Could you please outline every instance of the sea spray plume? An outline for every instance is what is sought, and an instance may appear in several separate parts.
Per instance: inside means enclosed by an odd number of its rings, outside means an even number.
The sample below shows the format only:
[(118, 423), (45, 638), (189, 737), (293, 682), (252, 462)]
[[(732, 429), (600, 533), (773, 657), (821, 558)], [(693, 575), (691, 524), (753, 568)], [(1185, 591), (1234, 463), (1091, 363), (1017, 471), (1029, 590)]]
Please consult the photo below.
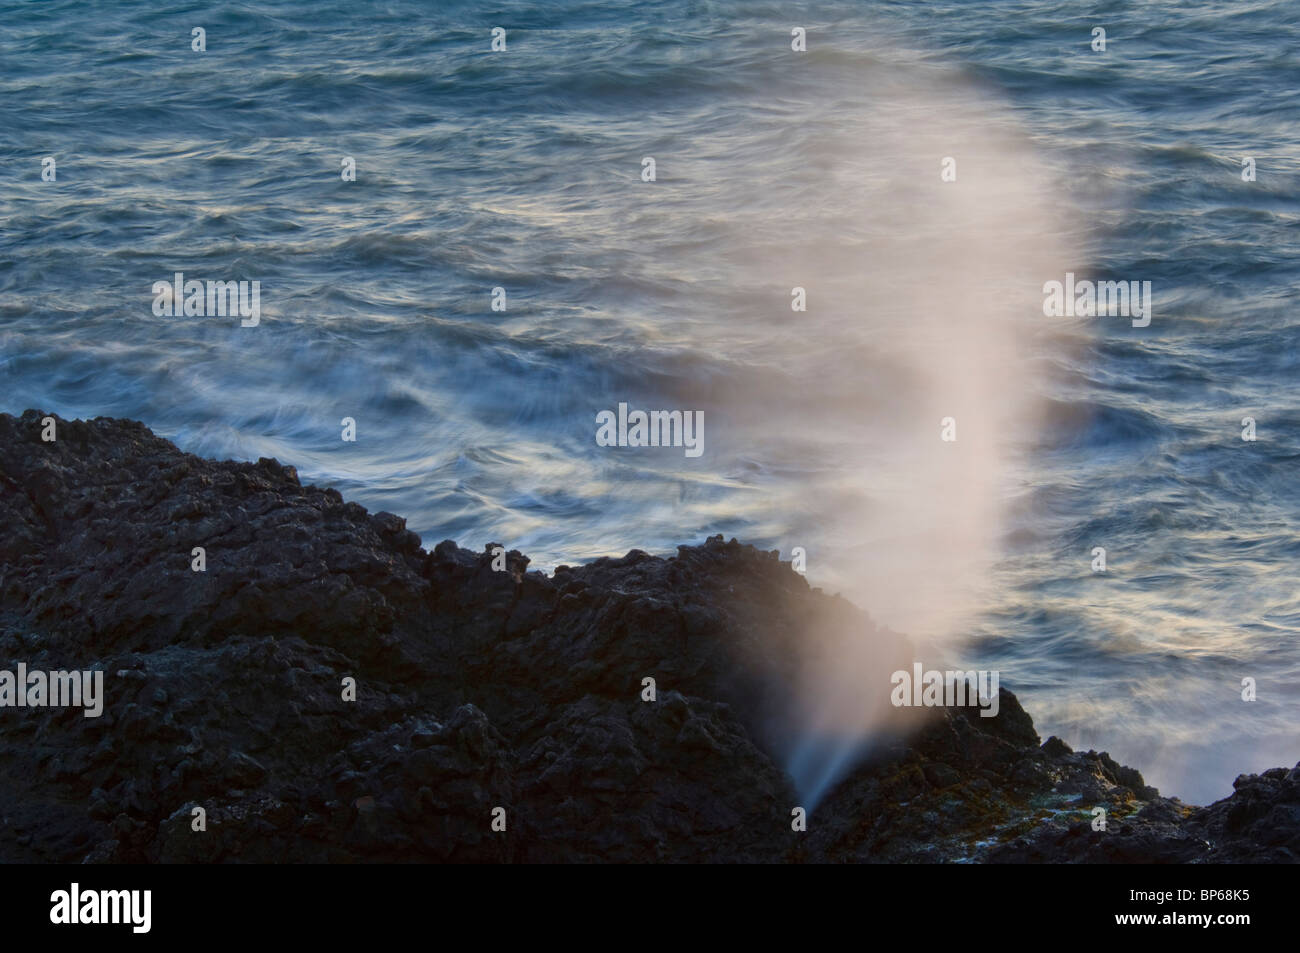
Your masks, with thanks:
[[(728, 252), (742, 283), (807, 300), (807, 310), (777, 309), (754, 317), (752, 333), (729, 342), (765, 379), (729, 381), (723, 398), (715, 381), (673, 392), (688, 407), (718, 400), (712, 447), (742, 460), (754, 455), (803, 472), (802, 486), (788, 499), (792, 530), (823, 539), (831, 560), (809, 552), (809, 578), (833, 585), (883, 624), (915, 638), (927, 667), (937, 667), (980, 605), (980, 590), (998, 553), (1004, 498), (1017, 483), (1017, 452), (1039, 425), (1043, 370), (1058, 351), (1061, 326), (1042, 318), (1041, 282), (1061, 270), (1071, 239), (1042, 163), (992, 101), (958, 77), (923, 71), (895, 57), (863, 65), (862, 88), (887, 90), (887, 98), (846, 95), (829, 88), (844, 76), (828, 76), (825, 95), (844, 99), (832, 127), (801, 131), (800, 148), (787, 159), (782, 188), (796, 200), (781, 214), (748, 217)], [(896, 661), (871, 632), (808, 619), (793, 687), (790, 728), (776, 741), (807, 808), (811, 808), (886, 729), (898, 726), (887, 698)]]

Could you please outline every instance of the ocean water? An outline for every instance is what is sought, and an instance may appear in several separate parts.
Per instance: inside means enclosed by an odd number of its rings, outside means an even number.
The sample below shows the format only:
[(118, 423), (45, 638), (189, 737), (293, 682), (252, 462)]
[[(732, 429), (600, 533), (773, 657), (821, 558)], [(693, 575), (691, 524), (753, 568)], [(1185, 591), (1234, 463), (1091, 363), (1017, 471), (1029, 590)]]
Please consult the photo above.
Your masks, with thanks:
[[(400, 513), (425, 541), (518, 547), (544, 569), (638, 548), (664, 553), (718, 532), (782, 552), (805, 548), (810, 582), (853, 598), (886, 623), (942, 645), (945, 656), (999, 671), (1047, 735), (1108, 750), (1166, 792), (1200, 803), (1229, 794), (1234, 775), (1300, 760), (1300, 401), (1300, 320), (1293, 309), (1300, 268), (1300, 7), (1290, 2), (1117, 2), (1092, 15), (1067, 2), (682, 2), (362, 4), (301, 0), (217, 6), (0, 2), (0, 410), (137, 418), (194, 454), (241, 459), (273, 456), (369, 507)], [(1066, 275), (1152, 282), (1153, 320), (1046, 318), (1040, 286)], [(260, 281), (261, 320), (155, 316), (153, 285), (179, 272), (192, 279)], [(618, 407), (703, 412), (703, 450), (598, 446), (594, 415)], [(954, 416), (957, 442), (940, 443), (940, 420)], [(807, 52), (791, 50), (791, 28), (807, 30)], [(956, 158), (957, 181), (940, 180), (942, 158)], [(1107, 50), (1089, 48), (1094, 26), (1107, 30)], [(1242, 701), (1242, 678), (1256, 679), (1257, 701)], [(805, 288), (807, 311), (792, 311), (792, 288)], [(1242, 181), (1242, 157), (1255, 159), (1257, 181)], [(1094, 547), (1106, 548), (1107, 571), (1092, 571)], [(206, 51), (191, 49), (192, 28), (206, 29)], [(356, 182), (340, 177), (343, 157), (355, 159)], [(356, 441), (341, 440), (343, 417), (356, 421)], [(1242, 440), (1243, 417), (1255, 418), (1257, 440)]]

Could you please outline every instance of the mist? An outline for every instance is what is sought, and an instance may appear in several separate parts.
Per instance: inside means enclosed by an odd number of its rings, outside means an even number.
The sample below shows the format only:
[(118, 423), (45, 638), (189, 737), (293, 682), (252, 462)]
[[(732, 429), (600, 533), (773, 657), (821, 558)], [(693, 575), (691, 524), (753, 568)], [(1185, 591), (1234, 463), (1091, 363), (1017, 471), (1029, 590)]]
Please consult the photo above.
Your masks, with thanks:
[[(755, 287), (792, 301), (795, 286), (805, 289), (808, 311), (746, 315), (756, 333), (728, 344), (771, 372), (689, 396), (717, 400), (725, 425), (711, 431), (739, 460), (751, 456), (776, 469), (803, 475), (782, 502), (788, 524), (804, 531), (781, 541), (782, 559), (814, 537), (826, 542), (808, 550), (808, 579), (864, 608), (878, 624), (909, 636), (926, 667), (943, 666), (981, 606), (1000, 547), (1007, 497), (1024, 482), (1024, 453), (1042, 424), (1045, 379), (1066, 342), (1065, 323), (1042, 317), (1042, 285), (1069, 265), (1072, 229), (1045, 161), (989, 96), (958, 75), (932, 69), (904, 69), (905, 85), (883, 54), (868, 71), (890, 72), (889, 99), (860, 101), (821, 136), (808, 134), (801, 169), (781, 187), (801, 200), (748, 225), (727, 252)], [(805, 804), (810, 809), (877, 739), (899, 728), (888, 696), (890, 673), (914, 660), (899, 658), (879, 632), (809, 619), (798, 672), (788, 673), (796, 701), (777, 743)]]

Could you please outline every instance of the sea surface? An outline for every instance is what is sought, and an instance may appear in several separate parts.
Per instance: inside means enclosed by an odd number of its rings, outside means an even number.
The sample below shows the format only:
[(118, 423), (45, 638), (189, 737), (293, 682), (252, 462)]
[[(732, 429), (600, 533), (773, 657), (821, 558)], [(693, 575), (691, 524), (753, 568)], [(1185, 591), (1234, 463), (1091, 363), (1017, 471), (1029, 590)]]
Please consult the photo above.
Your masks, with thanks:
[[(1300, 3), (1266, 2), (1008, 2), (352, 2), (285, 0), (254, 5), (0, 0), (0, 410), (135, 418), (197, 455), (251, 460), (273, 456), (368, 507), (402, 514), (425, 541), (518, 547), (542, 570), (638, 548), (662, 554), (717, 533), (806, 558), (809, 582), (856, 600), (886, 624), (941, 642), (950, 658), (998, 671), (1047, 735), (1108, 751), (1166, 792), (1200, 804), (1229, 794), (1236, 774), (1300, 761), (1300, 322)], [(1040, 286), (1067, 275), (1152, 282), (1152, 320), (1045, 317)], [(261, 321), (155, 315), (153, 285), (179, 272), (194, 280), (259, 280)], [(598, 446), (595, 415), (628, 409), (703, 411), (703, 450)], [(942, 442), (940, 419), (952, 415), (958, 440)], [(190, 48), (193, 28), (206, 30), (206, 51)]]

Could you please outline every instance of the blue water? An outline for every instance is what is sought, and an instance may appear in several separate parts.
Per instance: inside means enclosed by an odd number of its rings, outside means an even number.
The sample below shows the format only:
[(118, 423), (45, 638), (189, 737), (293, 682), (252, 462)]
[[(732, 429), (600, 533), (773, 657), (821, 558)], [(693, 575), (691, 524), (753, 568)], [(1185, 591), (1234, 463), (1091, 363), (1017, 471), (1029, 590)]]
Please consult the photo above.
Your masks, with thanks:
[[(890, 135), (921, 120), (918, 96), (1016, 141), (1053, 185), (1036, 207), (1036, 236), (1069, 252), (1041, 282), (1074, 271), (1154, 282), (1157, 313), (1148, 329), (1112, 317), (1067, 325), (1068, 342), (1025, 341), (1044, 424), (1012, 442), (988, 567), (959, 627), (965, 660), (999, 670), (1047, 734), (1106, 749), (1167, 792), (1199, 803), (1229, 794), (1234, 775), (1300, 759), (1300, 478), (1300, 324), (1292, 305), (1300, 274), (1300, 7), (1293, 3), (1113, 3), (1094, 16), (1067, 2), (687, 2), (358, 4), (314, 0), (205, 7), (0, 1), (0, 410), (137, 418), (192, 453), (241, 459), (274, 456), (371, 508), (399, 512), (426, 541), (504, 542), (531, 555), (539, 569), (639, 547), (660, 553), (718, 532), (769, 548), (809, 550), (809, 580), (857, 598), (886, 622), (904, 624), (910, 586), (857, 591), (864, 549), (926, 559), (890, 524), (900, 472), (883, 422), (905, 418), (936, 386), (892, 353), (889, 327), (915, 326), (890, 277), (943, 288), (945, 271), (925, 256), (956, 224), (933, 209), (940, 150), (919, 173)], [(635, 408), (704, 410), (706, 452), (598, 448), (593, 414), (623, 401)], [(154, 316), (152, 285), (180, 270), (189, 278), (261, 281), (262, 322)], [(979, 138), (965, 140), (959, 181), (1016, 182), (1017, 159), (980, 154)], [(809, 287), (809, 312), (790, 311), (793, 285)], [(808, 53), (790, 51), (791, 27), (808, 29)], [(1108, 572), (1091, 572), (1092, 547), (1107, 548)], [(1241, 157), (1257, 159), (1257, 182), (1241, 181)], [(1242, 417), (1256, 417), (1258, 441), (1240, 440)], [(1096, 25), (1109, 33), (1106, 53), (1088, 48)], [(507, 29), (507, 50), (490, 51), (492, 27)], [(1241, 701), (1242, 678), (1256, 678), (1258, 701)], [(357, 421), (357, 441), (340, 440), (342, 417)], [(340, 179), (343, 156), (356, 158), (356, 182)], [(657, 181), (641, 181), (644, 156), (656, 157)], [(207, 51), (190, 49), (194, 26), (206, 29)], [(56, 158), (57, 180), (42, 182), (43, 157)], [(496, 286), (507, 290), (506, 311), (491, 310)], [(958, 322), (934, 330), (936, 353)]]

